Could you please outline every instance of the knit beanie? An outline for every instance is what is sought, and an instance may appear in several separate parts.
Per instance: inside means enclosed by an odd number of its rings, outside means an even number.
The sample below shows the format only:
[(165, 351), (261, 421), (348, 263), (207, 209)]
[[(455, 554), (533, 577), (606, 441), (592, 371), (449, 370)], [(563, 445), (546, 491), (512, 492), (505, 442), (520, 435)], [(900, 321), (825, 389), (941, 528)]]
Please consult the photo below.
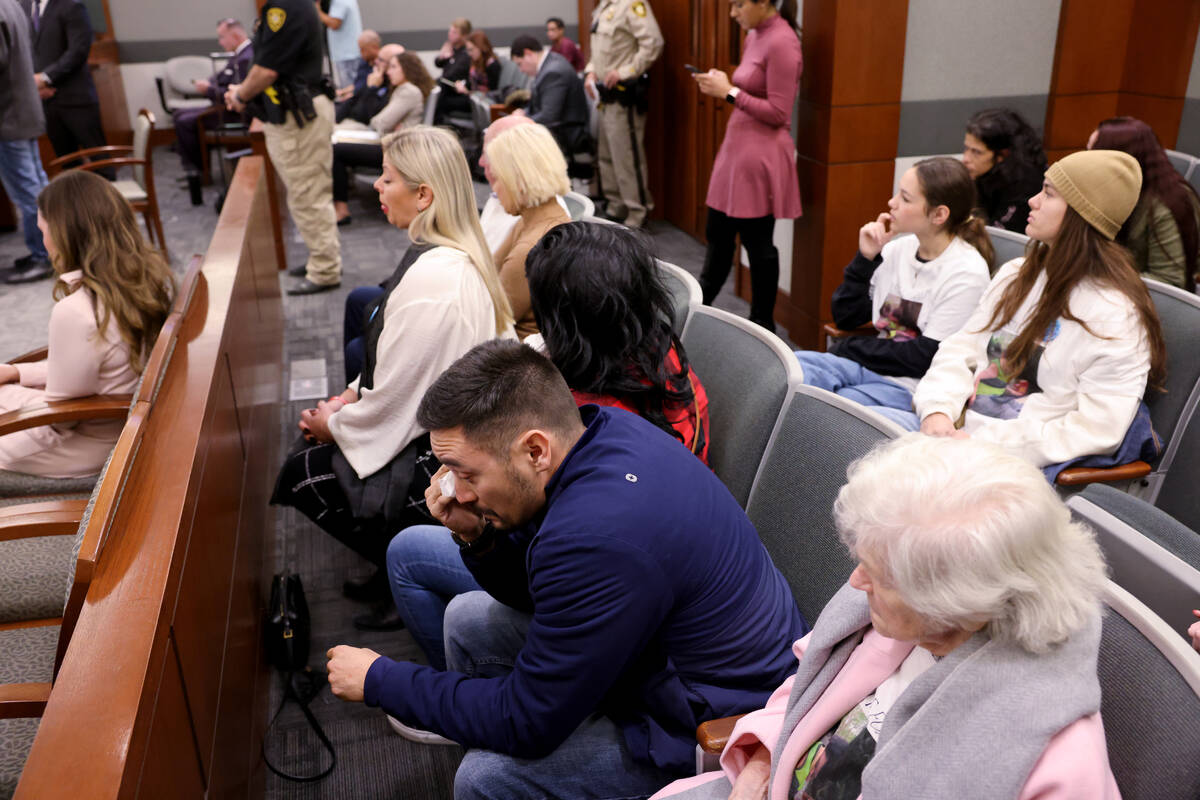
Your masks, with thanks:
[(1063, 197), (1070, 207), (1107, 238), (1112, 241), (1138, 202), (1142, 181), (1141, 169), (1136, 159), (1124, 152), (1113, 150), (1090, 150), (1073, 153), (1052, 164), (1046, 172), (1046, 178)]

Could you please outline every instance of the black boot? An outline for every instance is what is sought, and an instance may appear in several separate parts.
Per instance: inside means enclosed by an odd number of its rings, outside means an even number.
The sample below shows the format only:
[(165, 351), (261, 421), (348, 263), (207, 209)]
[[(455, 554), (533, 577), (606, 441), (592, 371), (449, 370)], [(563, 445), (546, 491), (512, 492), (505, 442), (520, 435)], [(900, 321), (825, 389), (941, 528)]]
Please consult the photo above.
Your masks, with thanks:
[(201, 176), (188, 174), (186, 178), (192, 206), (198, 206), (203, 205), (203, 199), (201, 185)]
[(751, 307), (749, 316), (750, 320), (772, 332), (776, 330), (773, 315), (777, 294), (779, 275), (779, 260), (777, 251), (772, 247), (771, 252), (763, 254), (751, 262)]

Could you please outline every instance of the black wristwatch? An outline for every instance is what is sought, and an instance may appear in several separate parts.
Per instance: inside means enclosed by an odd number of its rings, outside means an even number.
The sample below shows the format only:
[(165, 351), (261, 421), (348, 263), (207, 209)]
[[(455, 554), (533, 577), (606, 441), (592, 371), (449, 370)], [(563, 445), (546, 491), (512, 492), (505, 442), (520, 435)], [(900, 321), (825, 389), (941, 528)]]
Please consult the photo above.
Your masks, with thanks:
[(469, 542), (464, 540), (452, 531), (452, 537), (462, 553), (477, 555), (489, 550), (494, 546), (495, 540), (495, 530), (492, 524), (488, 522), (479, 536)]
[(739, 87), (732, 87), (725, 97), (725, 99), (729, 104), (734, 105), (736, 104), (736, 98), (740, 91)]

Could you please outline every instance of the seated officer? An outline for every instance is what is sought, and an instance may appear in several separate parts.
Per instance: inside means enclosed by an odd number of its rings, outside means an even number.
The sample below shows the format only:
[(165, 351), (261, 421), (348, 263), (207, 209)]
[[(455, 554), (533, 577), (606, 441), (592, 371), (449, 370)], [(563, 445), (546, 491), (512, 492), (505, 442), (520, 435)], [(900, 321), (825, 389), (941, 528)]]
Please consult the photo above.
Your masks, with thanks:
[[(253, 62), (254, 53), (252, 44), (241, 22), (231, 17), (218, 22), (216, 30), (219, 47), (224, 51), (233, 53), (223, 68), (206, 79), (193, 81), (195, 89), (212, 101), (213, 107), (224, 108), (223, 98), (226, 90), (231, 84), (239, 83), (248, 73)], [(198, 196), (201, 155), (201, 144), (197, 127), (197, 119), (210, 109), (184, 109), (174, 112), (173, 119), (182, 165), (194, 198)], [(203, 120), (206, 128), (215, 127), (220, 115), (209, 115)]]
[[(795, 666), (788, 644), (807, 629), (785, 580), (775, 568), (743, 511), (713, 473), (672, 437), (629, 411), (588, 405), (578, 409), (562, 376), (544, 356), (514, 341), (493, 340), (477, 346), (449, 367), (426, 392), (417, 413), (443, 466), (426, 492), (430, 510), (455, 535), (465, 564), (485, 591), (464, 594), (451, 601), (445, 617), (448, 672), (394, 660), (344, 645), (330, 649), (329, 678), (336, 696), (381, 707), (401, 722), (444, 735), (469, 749), (456, 777), (455, 797), (641, 797), (694, 768), (695, 727), (702, 721), (745, 711), (768, 698), (773, 681), (782, 681)], [(447, 471), (453, 475), (453, 492), (441, 488)]]

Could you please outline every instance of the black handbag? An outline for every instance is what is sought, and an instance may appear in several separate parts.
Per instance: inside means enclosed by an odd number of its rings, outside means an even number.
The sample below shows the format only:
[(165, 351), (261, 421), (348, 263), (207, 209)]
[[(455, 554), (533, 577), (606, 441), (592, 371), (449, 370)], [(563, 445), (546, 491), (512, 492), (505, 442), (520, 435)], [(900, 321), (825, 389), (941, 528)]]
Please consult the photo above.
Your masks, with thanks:
[[(308, 706), (327, 683), (326, 675), (312, 672), (307, 666), (311, 639), (311, 620), (300, 577), (293, 573), (285, 572), (274, 576), (264, 626), (264, 642), (268, 662), (280, 672), (284, 682), (284, 694), (280, 704), (265, 732), (262, 745), (262, 753), (265, 764), (275, 774), (285, 779), (300, 782), (311, 782), (320, 780), (330, 774), (336, 765), (337, 758), (332, 744)], [(330, 757), (330, 765), (317, 774), (308, 776), (293, 775), (278, 769), (271, 761), (267, 753), (269, 735), (289, 699), (295, 701)]]

